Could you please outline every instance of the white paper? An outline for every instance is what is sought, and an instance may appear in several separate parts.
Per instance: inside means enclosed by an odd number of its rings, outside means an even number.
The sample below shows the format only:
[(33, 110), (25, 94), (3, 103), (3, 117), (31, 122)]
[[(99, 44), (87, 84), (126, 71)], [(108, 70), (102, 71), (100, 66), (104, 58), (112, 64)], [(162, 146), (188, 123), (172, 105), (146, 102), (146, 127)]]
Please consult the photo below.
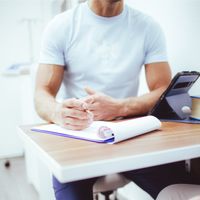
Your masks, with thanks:
[(112, 143), (116, 143), (133, 137), (158, 129), (161, 127), (161, 122), (156, 117), (152, 116), (144, 116), (146, 117), (142, 117), (125, 121), (110, 124), (109, 127), (113, 131), (114, 135), (114, 142)]
[(35, 131), (52, 134), (56, 135), (61, 134), (64, 136), (69, 137), (71, 136), (73, 138), (89, 140), (90, 141), (103, 142), (110, 138), (103, 138), (99, 137), (98, 132), (99, 127), (100, 127), (105, 123), (101, 121), (96, 121), (95, 123), (94, 121), (90, 127), (83, 130), (78, 131), (70, 130), (63, 128), (58, 125), (54, 124), (42, 125), (41, 126), (33, 127), (32, 130)]
[[(83, 130), (79, 131), (75, 131), (66, 129), (54, 124), (43, 125), (36, 127), (35, 127), (31, 130), (42, 132), (58, 135), (58, 134), (62, 134), (64, 136), (87, 140), (91, 141), (100, 142), (116, 143), (136, 136), (155, 130), (160, 128), (161, 127), (161, 123), (156, 117), (152, 116), (144, 116), (146, 117), (142, 117), (124, 121), (118, 122), (96, 121), (91, 124), (91, 126)], [(109, 141), (106, 140), (111, 139), (112, 141), (107, 142)], [(102, 129), (103, 126), (106, 129)]]

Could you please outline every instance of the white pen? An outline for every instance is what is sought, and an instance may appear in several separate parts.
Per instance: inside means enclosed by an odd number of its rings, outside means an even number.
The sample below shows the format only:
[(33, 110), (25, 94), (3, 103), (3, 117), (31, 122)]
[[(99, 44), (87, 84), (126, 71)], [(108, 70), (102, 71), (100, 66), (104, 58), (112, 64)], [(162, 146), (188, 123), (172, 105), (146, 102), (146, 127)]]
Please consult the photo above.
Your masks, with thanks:
[(85, 105), (85, 104), (84, 102), (82, 106), (84, 110), (84, 111), (88, 113), (89, 117), (89, 123), (91, 124), (93, 121), (93, 113), (89, 110), (88, 109)]

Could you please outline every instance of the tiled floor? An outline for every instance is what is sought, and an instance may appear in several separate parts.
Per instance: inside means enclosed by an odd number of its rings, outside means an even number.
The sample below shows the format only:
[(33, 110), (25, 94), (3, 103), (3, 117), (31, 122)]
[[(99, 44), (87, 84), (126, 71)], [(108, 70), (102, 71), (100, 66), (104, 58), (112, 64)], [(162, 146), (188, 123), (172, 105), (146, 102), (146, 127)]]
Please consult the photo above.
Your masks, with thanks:
[(23, 156), (18, 158), (15, 158), (9, 159), (10, 163), (10, 167), (6, 168), (5, 165), (6, 160), (1, 159), (0, 162), (0, 200), (39, 200), (38, 194), (37, 193), (33, 187), (33, 186), (29, 184), (26, 178), (25, 165)]

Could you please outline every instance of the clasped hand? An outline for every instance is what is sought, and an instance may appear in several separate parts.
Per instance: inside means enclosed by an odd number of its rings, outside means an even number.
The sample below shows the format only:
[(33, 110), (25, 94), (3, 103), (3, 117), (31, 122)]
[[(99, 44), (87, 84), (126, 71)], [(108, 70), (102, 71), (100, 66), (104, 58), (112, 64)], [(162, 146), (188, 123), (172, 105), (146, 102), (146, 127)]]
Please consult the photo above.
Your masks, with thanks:
[(54, 121), (61, 126), (68, 129), (75, 130), (81, 130), (86, 128), (89, 127), (93, 120), (112, 120), (119, 116), (120, 106), (120, 101), (113, 98), (102, 93), (98, 92), (95, 91), (89, 88), (85, 88), (86, 92), (87, 92), (88, 96), (81, 99), (77, 99), (73, 98), (72, 99), (68, 99), (57, 105), (56, 112), (55, 111)]

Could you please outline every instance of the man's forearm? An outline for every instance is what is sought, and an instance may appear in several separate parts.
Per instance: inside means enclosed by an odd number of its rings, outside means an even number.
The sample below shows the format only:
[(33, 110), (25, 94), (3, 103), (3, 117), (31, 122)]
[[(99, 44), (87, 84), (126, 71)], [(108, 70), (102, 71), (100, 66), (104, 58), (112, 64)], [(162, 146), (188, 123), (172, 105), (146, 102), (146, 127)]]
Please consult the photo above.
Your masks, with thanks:
[(137, 97), (133, 97), (122, 99), (116, 99), (106, 95), (102, 93), (97, 92), (91, 89), (87, 89), (86, 91), (88, 92), (89, 96), (83, 100), (87, 103), (88, 110), (92, 112), (94, 116), (94, 120), (112, 120), (121, 117), (135, 116), (139, 115), (143, 115), (147, 114), (154, 105), (160, 96), (166, 88), (167, 87), (160, 87), (157, 89), (153, 90), (147, 94)]
[(58, 104), (55, 99), (55, 97), (46, 91), (44, 90), (39, 90), (35, 92), (35, 96), (34, 100), (35, 104), (35, 108), (39, 116), (43, 119), (49, 122), (55, 122), (54, 117), (56, 110), (56, 106), (57, 108)]
[(121, 100), (120, 101), (121, 107), (120, 112), (120, 116), (124, 117), (131, 116), (142, 115), (147, 114), (154, 105), (161, 95), (166, 88), (159, 88), (147, 94), (141, 95), (143, 96), (136, 97), (132, 97)]

